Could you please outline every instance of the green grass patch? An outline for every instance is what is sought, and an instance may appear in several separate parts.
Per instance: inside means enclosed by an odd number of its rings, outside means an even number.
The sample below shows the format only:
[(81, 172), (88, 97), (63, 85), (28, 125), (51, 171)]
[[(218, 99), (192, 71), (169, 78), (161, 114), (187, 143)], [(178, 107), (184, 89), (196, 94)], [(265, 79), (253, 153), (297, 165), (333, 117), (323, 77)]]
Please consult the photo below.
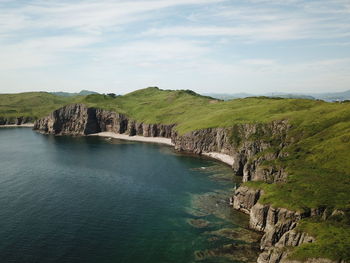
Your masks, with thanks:
[(295, 259), (303, 261), (309, 258), (328, 258), (337, 261), (342, 259), (347, 261), (350, 260), (350, 226), (334, 221), (323, 221), (318, 218), (303, 219), (299, 225), (297, 230), (309, 233), (316, 238), (316, 241), (313, 243), (304, 244), (299, 247), (294, 248), (293, 252), (290, 256), (291, 259)]

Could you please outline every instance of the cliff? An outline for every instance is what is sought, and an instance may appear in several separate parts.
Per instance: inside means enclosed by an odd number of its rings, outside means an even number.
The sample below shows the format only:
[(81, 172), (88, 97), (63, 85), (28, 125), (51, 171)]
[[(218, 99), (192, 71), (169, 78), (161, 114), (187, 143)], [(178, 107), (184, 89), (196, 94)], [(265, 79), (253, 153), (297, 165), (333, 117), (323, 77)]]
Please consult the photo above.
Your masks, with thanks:
[(130, 119), (124, 115), (109, 111), (93, 108), (89, 108), (82, 104), (73, 104), (61, 108), (53, 112), (48, 116), (38, 120), (35, 122), (34, 129), (45, 133), (59, 135), (87, 135), (102, 132), (113, 132), (123, 134), (123, 133), (128, 134), (131, 136), (135, 135), (139, 135), (147, 137), (163, 137), (170, 138), (172, 135), (174, 125), (150, 124), (140, 123)]
[(31, 117), (27, 117), (21, 116), (23, 117), (10, 117), (6, 118), (4, 117), (0, 117), (0, 125), (20, 125), (25, 124), (32, 123), (36, 120), (35, 119)]
[[(225, 128), (211, 128), (196, 130), (182, 134), (177, 131), (176, 124), (150, 124), (136, 121), (125, 115), (110, 111), (87, 107), (82, 104), (72, 104), (56, 110), (49, 115), (35, 122), (34, 129), (44, 133), (59, 135), (86, 135), (101, 132), (113, 132), (132, 136), (137, 135), (148, 137), (162, 137), (171, 138), (176, 150), (199, 154), (215, 152), (231, 156), (234, 160), (232, 167), (235, 174), (243, 177), (243, 182), (254, 181), (260, 181), (268, 183), (278, 183), (286, 181), (287, 175), (283, 167), (276, 166), (273, 161), (279, 158), (288, 156), (286, 148), (296, 140), (290, 136), (289, 132), (292, 127), (287, 120), (272, 121), (267, 123), (238, 124)], [(305, 233), (299, 232), (296, 228), (300, 220), (307, 217), (323, 215), (324, 211), (320, 209), (309, 210), (306, 214), (281, 208), (276, 208), (268, 204), (262, 204), (259, 200), (263, 194), (262, 190), (241, 186), (234, 192), (233, 204), (234, 208), (250, 215), (249, 225), (252, 229), (264, 232), (260, 245), (261, 253), (258, 259), (259, 263), (291, 262), (288, 258), (290, 247), (300, 246), (301, 244), (314, 242), (315, 238)], [(310, 259), (309, 262), (332, 262), (326, 259)]]
[(87, 135), (102, 132), (113, 132), (132, 136), (137, 135), (148, 137), (160, 137), (171, 138), (176, 150), (189, 152), (199, 154), (213, 152), (224, 154), (231, 156), (234, 161), (232, 167), (236, 174), (242, 176), (244, 182), (249, 181), (277, 182), (285, 180), (286, 175), (281, 168), (263, 165), (267, 161), (271, 161), (284, 154), (282, 150), (288, 144), (287, 133), (290, 127), (287, 121), (276, 121), (266, 124), (242, 124), (227, 128), (211, 128), (194, 131), (184, 134), (179, 134), (175, 128), (175, 124), (166, 125), (162, 124), (149, 124), (135, 121), (122, 114), (100, 109), (90, 108), (82, 104), (73, 104), (61, 108), (52, 112), (49, 116), (40, 119), (35, 122), (34, 129), (44, 133), (59, 135)]
[[(324, 209), (311, 209), (310, 211), (302, 213), (282, 208), (275, 208), (268, 204), (263, 204), (259, 203), (259, 197), (263, 194), (261, 190), (249, 188), (245, 186), (241, 186), (234, 192), (234, 208), (249, 215), (250, 218), (249, 223), (250, 228), (255, 230), (264, 232), (260, 245), (261, 252), (257, 261), (259, 263), (276, 263), (280, 262), (289, 263), (297, 263), (298, 261), (289, 259), (290, 252), (290, 248), (302, 245), (302, 244), (315, 242), (315, 238), (307, 234), (300, 231), (296, 228), (300, 219), (317, 216), (325, 217), (328, 212)], [(305, 262), (323, 262), (327, 263), (336, 262), (328, 259), (320, 258), (312, 258), (314, 259), (309, 259)]]

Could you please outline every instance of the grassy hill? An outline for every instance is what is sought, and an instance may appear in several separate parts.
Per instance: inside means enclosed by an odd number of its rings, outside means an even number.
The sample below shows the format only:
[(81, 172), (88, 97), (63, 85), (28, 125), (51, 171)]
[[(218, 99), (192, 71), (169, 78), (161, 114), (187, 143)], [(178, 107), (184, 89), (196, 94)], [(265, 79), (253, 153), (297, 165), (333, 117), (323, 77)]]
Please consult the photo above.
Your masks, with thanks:
[(123, 96), (113, 97), (105, 95), (94, 94), (86, 96), (66, 97), (61, 97), (46, 93), (25, 93), (12, 95), (0, 95), (0, 117), (13, 116), (26, 116), (43, 117), (53, 110), (66, 104), (79, 102), (91, 106), (123, 113), (135, 120), (151, 123), (177, 124), (176, 128), (181, 135), (192, 130), (214, 127), (228, 127), (243, 123), (267, 123), (273, 120), (288, 119), (293, 127), (289, 135), (296, 142), (285, 150), (289, 153), (288, 157), (276, 160), (274, 165), (280, 165), (286, 168), (290, 176), (287, 182), (282, 184), (268, 184), (256, 182), (248, 182), (248, 186), (263, 188), (265, 193), (262, 198), (262, 202), (271, 204), (277, 207), (285, 207), (290, 209), (304, 211), (311, 208), (326, 207), (330, 210), (338, 209), (344, 215), (332, 217), (326, 221), (316, 218), (302, 222), (300, 228), (316, 236), (316, 242), (295, 249), (294, 256), (299, 259), (318, 256), (334, 259), (342, 258), (350, 261), (350, 103), (329, 103), (322, 101), (299, 99), (284, 99), (259, 97), (222, 101), (209, 97), (201, 96), (191, 91), (181, 90), (177, 91), (161, 90), (157, 88), (149, 88), (133, 92)]
[(79, 97), (63, 97), (44, 92), (27, 92), (29, 93), (7, 94), (0, 94), (0, 117), (8, 118), (21, 117), (32, 117), (36, 119), (48, 115), (52, 111), (67, 104), (74, 102)]

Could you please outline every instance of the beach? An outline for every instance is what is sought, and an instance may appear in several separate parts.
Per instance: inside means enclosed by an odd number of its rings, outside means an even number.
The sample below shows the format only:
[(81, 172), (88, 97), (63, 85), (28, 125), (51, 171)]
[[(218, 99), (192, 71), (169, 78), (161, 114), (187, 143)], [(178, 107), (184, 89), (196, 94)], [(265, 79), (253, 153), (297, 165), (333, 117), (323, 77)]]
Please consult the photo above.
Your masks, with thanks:
[[(172, 142), (170, 138), (156, 137), (133, 136), (131, 136), (124, 134), (119, 134), (112, 132), (102, 132), (98, 133), (88, 135), (90, 136), (96, 136), (103, 137), (112, 138), (131, 141), (143, 142), (156, 143), (163, 144), (171, 146), (175, 146)], [(221, 153), (215, 152), (210, 152), (206, 153), (202, 153), (203, 156), (205, 156), (218, 160), (231, 166), (233, 165), (234, 161), (233, 157), (229, 155)]]
[(91, 134), (88, 136), (96, 136), (113, 138), (117, 139), (133, 141), (142, 142), (147, 142), (154, 143), (165, 144), (170, 146), (174, 146), (174, 144), (172, 143), (170, 138), (157, 137), (153, 137), (135, 136), (131, 136), (124, 134), (119, 134), (111, 132), (99, 132), (101, 133)]
[(4, 125), (0, 125), (0, 128), (7, 128), (18, 127), (29, 128), (33, 128), (34, 126), (34, 124), (32, 123), (25, 123), (27, 124), (15, 125), (17, 124)]

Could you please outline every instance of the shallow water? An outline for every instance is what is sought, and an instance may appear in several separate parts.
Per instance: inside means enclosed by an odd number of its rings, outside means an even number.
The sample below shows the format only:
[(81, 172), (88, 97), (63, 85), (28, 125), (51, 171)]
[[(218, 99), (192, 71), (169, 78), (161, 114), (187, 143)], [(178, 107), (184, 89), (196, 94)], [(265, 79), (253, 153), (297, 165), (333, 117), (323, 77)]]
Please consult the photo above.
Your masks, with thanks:
[(0, 130), (0, 262), (36, 263), (41, 262), (82, 262), (86, 263), (123, 262), (161, 263), (170, 262), (252, 262), (256, 256), (256, 241), (260, 236), (244, 228), (248, 218), (228, 207), (228, 198), (234, 184), (230, 169), (226, 166), (210, 160), (176, 153), (170, 147), (154, 144), (136, 143), (92, 137), (62, 137), (46, 136), (36, 133), (29, 129), (5, 128)]

